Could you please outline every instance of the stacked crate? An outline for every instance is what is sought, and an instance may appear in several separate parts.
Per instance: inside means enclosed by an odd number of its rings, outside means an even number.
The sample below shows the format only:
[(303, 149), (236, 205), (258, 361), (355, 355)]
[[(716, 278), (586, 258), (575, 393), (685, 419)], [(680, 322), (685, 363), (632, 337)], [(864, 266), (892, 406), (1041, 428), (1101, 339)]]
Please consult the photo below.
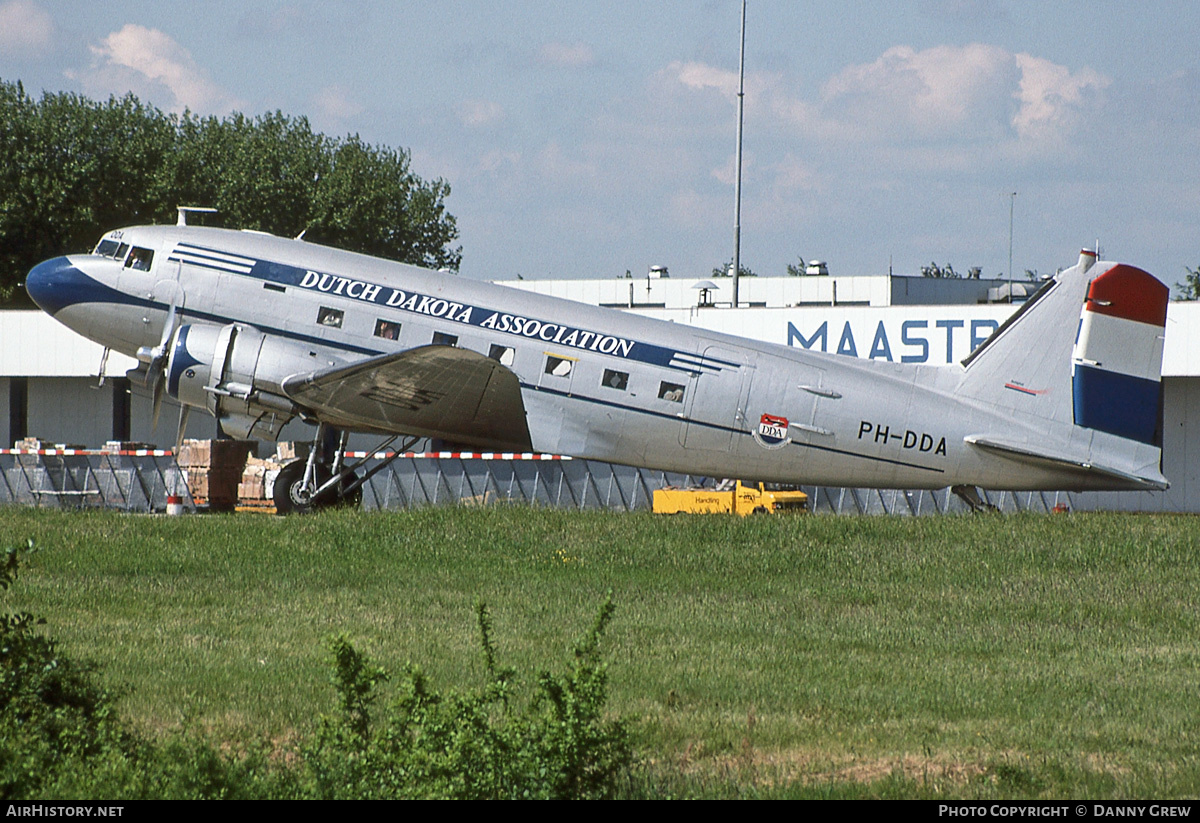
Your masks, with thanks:
[(282, 466), (275, 455), (264, 459), (259, 459), (252, 456), (247, 459), (238, 488), (238, 508), (251, 510), (266, 509), (273, 509), (273, 492), (274, 480)]
[(101, 451), (112, 454), (118, 454), (122, 452), (145, 450), (152, 450), (156, 449), (156, 445), (139, 441), (126, 441), (108, 440), (105, 444)]
[(238, 489), (238, 509), (248, 511), (274, 511), (273, 493), (275, 480), (283, 466), (294, 460), (307, 457), (308, 449), (307, 444), (297, 444), (285, 441), (277, 443), (275, 454), (263, 459), (252, 456), (247, 458)]
[(177, 463), (186, 475), (190, 494), (197, 505), (205, 505), (214, 510), (232, 510), (237, 502), (239, 487), (248, 458), (256, 457), (257, 451), (257, 442), (248, 440), (185, 440), (177, 457)]

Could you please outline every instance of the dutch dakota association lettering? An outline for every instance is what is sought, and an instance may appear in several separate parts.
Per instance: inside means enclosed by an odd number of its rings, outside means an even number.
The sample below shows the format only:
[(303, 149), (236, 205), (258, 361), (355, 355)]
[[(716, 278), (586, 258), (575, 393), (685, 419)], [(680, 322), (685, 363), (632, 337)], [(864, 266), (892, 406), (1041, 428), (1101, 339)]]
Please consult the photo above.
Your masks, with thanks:
[(512, 314), (494, 311), (417, 293), (407, 293), (402, 290), (331, 274), (324, 274), (310, 270), (305, 272), (298, 285), (302, 288), (318, 291), (475, 326), (564, 346), (628, 358), (635, 341)]

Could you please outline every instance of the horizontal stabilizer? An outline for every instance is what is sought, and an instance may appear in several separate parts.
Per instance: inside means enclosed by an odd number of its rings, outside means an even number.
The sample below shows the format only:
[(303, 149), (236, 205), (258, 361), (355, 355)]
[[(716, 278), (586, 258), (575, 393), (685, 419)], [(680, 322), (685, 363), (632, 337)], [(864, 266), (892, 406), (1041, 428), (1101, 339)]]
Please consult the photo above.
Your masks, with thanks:
[(1163, 477), (1150, 478), (1142, 477), (1112, 468), (1099, 465), (1064, 454), (1056, 454), (1049, 450), (1044, 449), (1036, 451), (1027, 446), (1008, 443), (996, 438), (974, 435), (964, 437), (965, 442), (982, 449), (994, 452), (1015, 460), (1033, 465), (1061, 469), (1066, 468), (1078, 472), (1081, 477), (1093, 478), (1100, 476), (1111, 478), (1119, 483), (1120, 488), (1136, 487), (1145, 490), (1154, 490), (1161, 491), (1169, 488), (1169, 483)]
[(290, 377), (283, 382), (283, 390), (290, 399), (313, 412), (321, 421), (342, 428), (438, 438), (458, 443), (508, 451), (530, 451), (532, 447), (517, 376), (496, 361), (469, 350), (444, 346), (427, 346), (379, 356), (353, 364)]

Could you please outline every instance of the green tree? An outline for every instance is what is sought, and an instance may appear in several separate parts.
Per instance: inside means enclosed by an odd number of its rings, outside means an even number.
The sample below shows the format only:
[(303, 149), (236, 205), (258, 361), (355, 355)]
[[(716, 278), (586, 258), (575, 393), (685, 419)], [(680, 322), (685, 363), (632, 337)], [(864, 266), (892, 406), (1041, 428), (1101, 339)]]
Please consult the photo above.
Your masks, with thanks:
[[(313, 133), (305, 118), (292, 120), (277, 112), (252, 119), (237, 113), (223, 120), (213, 117), (200, 118), (185, 112), (176, 122), (177, 150), (164, 166), (165, 188), (180, 198), (180, 204), (215, 206), (222, 221), (231, 226), (294, 236), (312, 223), (317, 182), (327, 169), (330, 139)], [(173, 211), (173, 204), (164, 204)]]
[[(732, 264), (732, 260), (722, 266), (714, 267), (712, 271), (712, 277), (716, 278), (721, 277), (731, 277)], [(757, 274), (745, 266), (739, 264), (739, 275), (742, 277), (756, 277)]]
[(954, 271), (952, 265), (948, 264), (944, 267), (940, 267), (936, 262), (931, 262), (930, 265), (921, 267), (921, 271), (922, 277), (941, 279), (961, 279), (961, 275)]
[(158, 175), (172, 147), (172, 122), (156, 109), (141, 105), (131, 94), (99, 104), (74, 94), (46, 94), (40, 102), (33, 101), (19, 84), (0, 83), (0, 156), (4, 156), (0, 206), (0, 300), (11, 300), (24, 273), (39, 261), (58, 254), (91, 248), (100, 232), (118, 225), (150, 221), (162, 212)]
[(1178, 295), (1177, 299), (1183, 301), (1192, 301), (1200, 299), (1200, 266), (1194, 269), (1185, 266), (1186, 275), (1184, 282), (1177, 282), (1175, 285)]
[(336, 139), (313, 131), (307, 120), (275, 112), (253, 117), (237, 114), (222, 118), (192, 114), (169, 115), (128, 95), (99, 103), (75, 94), (47, 93), (38, 101), (26, 93), (21, 83), (0, 81), (0, 238), (0, 303), (22, 298), (16, 286), (33, 265), (52, 256), (88, 250), (103, 231), (126, 225), (173, 222), (177, 205), (213, 206), (220, 212), (210, 222), (292, 236), (305, 232), (308, 240), (429, 267), (457, 270), (462, 257), (455, 218), (444, 209), (451, 188), (444, 180), (425, 181), (412, 171), (407, 150), (367, 144), (356, 135)]
[(340, 142), (331, 154), (329, 166), (316, 183), (313, 220), (308, 237), (318, 242), (338, 243), (366, 253), (391, 257), (391, 249), (406, 249), (403, 261), (438, 268), (458, 270), (462, 249), (448, 246), (458, 236), (454, 218), (445, 211), (444, 200), (451, 190), (442, 179), (425, 184), (410, 171), (410, 154), (404, 150), (368, 146), (354, 135)]
[(787, 269), (787, 275), (793, 277), (804, 276), (806, 273), (806, 267), (807, 265), (803, 257), (798, 256), (798, 262), (793, 264), (788, 264)]

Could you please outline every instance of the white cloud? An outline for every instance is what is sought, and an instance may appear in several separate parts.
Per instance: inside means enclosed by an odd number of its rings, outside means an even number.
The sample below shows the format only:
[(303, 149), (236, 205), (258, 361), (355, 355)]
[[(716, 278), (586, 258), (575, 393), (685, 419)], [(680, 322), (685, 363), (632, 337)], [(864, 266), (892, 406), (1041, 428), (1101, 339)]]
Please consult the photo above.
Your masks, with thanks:
[(133, 24), (127, 24), (103, 39), (100, 45), (89, 47), (95, 59), (88, 72), (80, 74), (79, 78), (94, 89), (118, 93), (129, 90), (149, 95), (164, 89), (174, 98), (168, 108), (177, 109), (188, 108), (201, 113), (226, 113), (240, 106), (237, 100), (210, 80), (187, 51), (168, 35), (160, 31)]
[(730, 99), (736, 99), (739, 77), (737, 72), (693, 61), (685, 62), (676, 61), (667, 66), (667, 72), (673, 75), (686, 87), (696, 90), (713, 89)]
[(467, 100), (459, 105), (457, 111), (461, 122), (466, 126), (473, 128), (485, 126), (501, 121), (505, 114), (504, 108), (497, 102), (489, 100)]
[[(736, 103), (739, 84), (739, 75), (737, 71), (694, 61), (673, 61), (662, 71), (668, 78), (692, 90), (714, 90), (729, 101)], [(781, 76), (766, 72), (748, 72), (744, 79), (745, 102), (747, 106), (757, 105), (764, 98), (778, 97), (783, 84)]]
[(576, 186), (589, 184), (599, 177), (597, 167), (592, 162), (569, 155), (557, 141), (549, 141), (537, 155), (539, 172), (547, 180), (555, 183)]
[(918, 52), (907, 45), (890, 48), (873, 63), (849, 66), (828, 80), (821, 89), (821, 111), (857, 134), (888, 134), (895, 137), (961, 135), (1002, 128), (1011, 116), (1010, 94), (1019, 80), (1014, 57), (1003, 48), (981, 44), (962, 46), (938, 46)]
[(510, 172), (520, 166), (523, 156), (518, 152), (494, 150), (480, 155), (477, 160), (476, 167), (478, 171), (488, 175), (496, 175), (502, 172)]
[(702, 194), (691, 188), (684, 188), (671, 195), (666, 212), (677, 227), (692, 229), (706, 229), (711, 231), (713, 226), (720, 225), (730, 210), (730, 200), (721, 198), (719, 203), (713, 196)]
[(541, 49), (540, 56), (542, 61), (551, 65), (566, 68), (579, 68), (589, 66), (596, 62), (596, 58), (593, 48), (588, 44), (581, 42), (570, 44), (553, 42), (545, 44)]
[(337, 121), (345, 120), (360, 114), (364, 110), (363, 106), (353, 99), (352, 93), (344, 87), (339, 85), (331, 85), (321, 88), (312, 98), (312, 103), (319, 115), (325, 119)]
[(1111, 84), (1108, 78), (1089, 68), (1085, 68), (1073, 75), (1064, 67), (1027, 54), (1018, 54), (1015, 59), (1021, 71), (1021, 79), (1018, 91), (1014, 95), (1020, 102), (1020, 108), (1013, 120), (1013, 126), (1022, 138), (1040, 140), (1073, 128), (1091, 96)]
[(11, 56), (35, 56), (45, 51), (53, 43), (54, 23), (49, 14), (30, 0), (13, 0), (0, 5), (0, 51)]
[[(750, 73), (746, 79), (747, 107), (757, 119), (765, 112), (775, 125), (807, 139), (819, 141), (855, 141), (916, 151), (919, 145), (944, 147), (943, 162), (926, 153), (921, 157), (938, 165), (961, 164), (979, 148), (1006, 149), (1023, 155), (1062, 147), (1083, 120), (1083, 114), (1100, 103), (1099, 93), (1110, 84), (1109, 79), (1088, 67), (1075, 71), (1045, 59), (1011, 52), (999, 46), (977, 43), (962, 46), (944, 45), (919, 50), (903, 45), (890, 48), (872, 62), (847, 66), (826, 79), (814, 99), (796, 95), (791, 79), (767, 73)], [(695, 61), (675, 61), (657, 73), (665, 88), (710, 93), (735, 102), (739, 77), (735, 71)], [(722, 181), (730, 175), (723, 167), (713, 172)]]
[[(723, 164), (711, 170), (710, 175), (719, 182), (725, 185), (734, 186), (737, 178), (737, 158), (736, 153), (731, 153)], [(754, 163), (754, 153), (743, 150), (743, 179), (749, 176)]]
[(820, 116), (835, 122), (844, 135), (868, 139), (905, 140), (982, 140), (996, 144), (1015, 141), (1024, 149), (1060, 144), (1079, 123), (1081, 114), (1096, 101), (1095, 93), (1110, 85), (1109, 79), (1086, 67), (1074, 72), (1064, 66), (1026, 54), (1015, 54), (997, 46), (976, 43), (963, 46), (936, 46), (919, 52), (907, 46), (892, 47), (872, 63), (847, 67), (825, 83), (821, 90)]
[(818, 189), (817, 175), (811, 163), (795, 156), (791, 152), (787, 152), (779, 162), (773, 165), (771, 170), (774, 174), (773, 187), (778, 194), (789, 195), (799, 191), (809, 191)]

